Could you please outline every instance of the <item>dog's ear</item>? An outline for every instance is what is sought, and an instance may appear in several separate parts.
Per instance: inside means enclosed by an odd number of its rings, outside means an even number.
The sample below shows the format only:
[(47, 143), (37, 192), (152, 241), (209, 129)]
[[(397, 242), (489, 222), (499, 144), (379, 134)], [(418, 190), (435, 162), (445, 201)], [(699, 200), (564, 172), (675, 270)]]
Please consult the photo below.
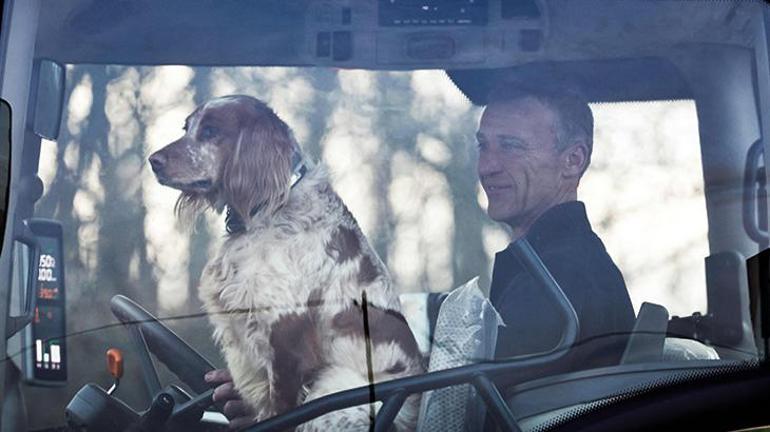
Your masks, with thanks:
[(236, 143), (225, 163), (222, 179), (222, 190), (225, 201), (244, 221), (248, 221), (255, 211), (272, 213), (284, 204), (288, 196), (290, 176), (290, 161), (292, 152), (296, 144), (289, 128), (270, 108), (263, 107), (252, 124), (242, 126)]

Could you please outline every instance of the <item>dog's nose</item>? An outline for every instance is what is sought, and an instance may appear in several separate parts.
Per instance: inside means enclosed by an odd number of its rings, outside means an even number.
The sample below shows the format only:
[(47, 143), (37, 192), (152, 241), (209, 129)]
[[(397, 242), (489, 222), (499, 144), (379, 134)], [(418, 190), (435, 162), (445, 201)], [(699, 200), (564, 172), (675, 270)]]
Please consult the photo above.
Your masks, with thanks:
[(156, 173), (160, 173), (163, 169), (166, 163), (166, 157), (159, 152), (157, 152), (149, 157), (149, 161), (153, 171)]

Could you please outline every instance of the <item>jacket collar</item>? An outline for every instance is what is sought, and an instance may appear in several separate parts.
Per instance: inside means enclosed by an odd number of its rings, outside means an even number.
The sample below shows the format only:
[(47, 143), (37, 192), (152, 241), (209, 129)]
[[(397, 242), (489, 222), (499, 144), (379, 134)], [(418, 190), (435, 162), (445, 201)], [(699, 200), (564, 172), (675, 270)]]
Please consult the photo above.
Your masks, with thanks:
[(546, 247), (551, 244), (560, 242), (567, 238), (573, 238), (593, 231), (587, 216), (584, 203), (577, 201), (571, 201), (554, 206), (546, 211), (532, 226), (525, 236), (535, 249)]
[[(584, 202), (576, 201), (569, 201), (555, 206), (546, 211), (532, 226), (524, 236), (538, 253), (568, 239), (592, 232), (592, 228), (586, 214)], [(506, 267), (513, 265), (519, 265), (507, 247), (496, 254), (495, 261), (501, 263)]]
[[(540, 254), (565, 242), (592, 232), (591, 225), (587, 218), (584, 204), (579, 201), (572, 201), (554, 206), (545, 212), (533, 225), (525, 236), (537, 253)], [(495, 255), (490, 296), (494, 303), (503, 292), (505, 288), (502, 284), (520, 271), (521, 267), (518, 261), (508, 247)]]

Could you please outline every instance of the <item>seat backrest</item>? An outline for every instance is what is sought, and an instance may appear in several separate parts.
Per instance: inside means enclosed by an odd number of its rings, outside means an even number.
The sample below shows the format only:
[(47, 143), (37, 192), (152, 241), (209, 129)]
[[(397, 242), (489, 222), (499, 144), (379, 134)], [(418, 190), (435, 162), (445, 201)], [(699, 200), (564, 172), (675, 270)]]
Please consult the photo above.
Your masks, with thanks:
[[(451, 292), (446, 296), (441, 304), (437, 315), (429, 363), (429, 372), (478, 363), (494, 358), (497, 336), (497, 328), (502, 324), (502, 320), (490, 302), (478, 287), (478, 277)], [(469, 430), (469, 425), (475, 430), (482, 430), (485, 415), (481, 400), (474, 388), (467, 384), (433, 390), (423, 394), (419, 417), (418, 432), (438, 432), (458, 430)]]
[(621, 364), (627, 364), (658, 361), (662, 360), (664, 344), (667, 331), (669, 314), (665, 307), (652, 303), (646, 302), (642, 304), (621, 360)]

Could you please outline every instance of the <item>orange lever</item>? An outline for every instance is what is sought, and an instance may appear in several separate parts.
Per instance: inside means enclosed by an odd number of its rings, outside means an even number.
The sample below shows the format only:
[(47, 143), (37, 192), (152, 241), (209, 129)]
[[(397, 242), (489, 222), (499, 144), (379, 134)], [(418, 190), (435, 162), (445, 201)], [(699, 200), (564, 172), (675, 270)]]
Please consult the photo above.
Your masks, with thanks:
[(115, 348), (110, 348), (106, 353), (107, 359), (107, 363), (109, 372), (117, 381), (121, 378), (124, 372), (123, 357), (122, 353), (119, 349)]

